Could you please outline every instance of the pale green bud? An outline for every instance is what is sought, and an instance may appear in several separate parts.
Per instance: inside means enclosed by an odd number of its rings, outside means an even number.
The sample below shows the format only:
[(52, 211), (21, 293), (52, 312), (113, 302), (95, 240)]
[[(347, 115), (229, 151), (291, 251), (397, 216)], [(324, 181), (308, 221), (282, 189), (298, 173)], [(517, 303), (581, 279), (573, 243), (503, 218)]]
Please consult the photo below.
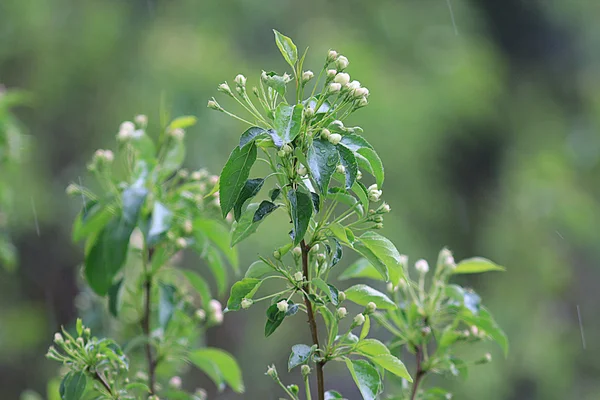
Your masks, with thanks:
[(335, 83), (339, 83), (342, 87), (343, 86), (347, 85), (350, 81), (350, 76), (348, 73), (340, 72), (335, 76), (334, 81)]
[(337, 315), (338, 319), (342, 319), (346, 317), (347, 315), (347, 309), (344, 307), (340, 307), (337, 311)]
[(310, 366), (306, 365), (302, 365), (301, 370), (302, 375), (305, 376), (309, 375), (311, 373), (311, 369)]
[(303, 273), (299, 271), (294, 274), (294, 280), (298, 282), (302, 282), (304, 278)]
[(243, 309), (247, 309), (251, 307), (253, 304), (253, 300), (251, 299), (244, 298), (241, 302), (241, 306)]
[(345, 56), (341, 55), (339, 56), (338, 56), (335, 62), (336, 66), (338, 69), (339, 70), (343, 70), (348, 67), (349, 63), (348, 59)]
[(338, 296), (338, 300), (340, 303), (346, 300), (346, 295), (344, 291), (339, 291)]
[(289, 307), (288, 302), (285, 300), (283, 300), (277, 303), (277, 309), (281, 312), (287, 312)]
[(345, 167), (342, 165), (340, 164), (336, 166), (336, 172), (343, 174), (345, 174)]
[(328, 87), (328, 92), (331, 93), (336, 93), (340, 91), (342, 87), (341, 84), (337, 83), (330, 83)]
[(328, 139), (328, 140), (331, 144), (336, 145), (341, 141), (342, 137), (340, 134), (331, 134)]
[(365, 320), (365, 318), (363, 314), (359, 314), (357, 315), (356, 315), (353, 321), (356, 326), (360, 326), (364, 324)]
[(372, 313), (376, 311), (377, 307), (375, 303), (373, 302), (369, 302), (366, 307), (366, 312), (368, 313)]

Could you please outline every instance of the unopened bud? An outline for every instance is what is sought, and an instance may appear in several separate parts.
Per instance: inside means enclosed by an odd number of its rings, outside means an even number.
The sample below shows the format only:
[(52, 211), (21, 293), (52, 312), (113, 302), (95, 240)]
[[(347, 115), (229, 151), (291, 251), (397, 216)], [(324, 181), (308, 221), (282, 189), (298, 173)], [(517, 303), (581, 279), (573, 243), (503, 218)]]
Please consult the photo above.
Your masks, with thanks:
[(195, 318), (199, 321), (204, 321), (206, 318), (206, 313), (205, 311), (201, 309), (197, 309), (194, 314)]
[(64, 340), (63, 336), (59, 333), (55, 333), (54, 338), (54, 342), (58, 344), (60, 344), (64, 342)]
[(344, 56), (340, 55), (341, 56), (338, 56), (335, 62), (336, 66), (338, 70), (343, 70), (348, 67), (349, 63), (348, 59)]
[(345, 169), (346, 168), (342, 165), (340, 164), (336, 166), (336, 172), (343, 174), (346, 172)]
[(312, 253), (316, 253), (318, 252), (320, 247), (318, 243), (316, 244), (315, 244), (311, 247), (310, 252)]
[(235, 78), (234, 80), (236, 84), (240, 87), (245, 87), (246, 83), (246, 79), (247, 80), (245, 76), (241, 74), (238, 74)]
[(341, 86), (343, 86), (347, 85), (350, 81), (350, 75), (347, 73), (341, 72), (336, 75), (333, 82), (341, 84)]
[(321, 131), (320, 135), (322, 139), (328, 139), (331, 133), (330, 132), (327, 128), (323, 128)]
[(303, 176), (305, 176), (308, 172), (306, 167), (302, 164), (300, 164), (297, 169), (297, 171), (298, 175)]
[(338, 83), (330, 83), (328, 87), (328, 91), (331, 93), (336, 93), (340, 91), (342, 86)]
[(169, 132), (170, 136), (177, 140), (181, 140), (183, 139), (185, 135), (185, 131), (183, 129), (179, 128), (175, 128)]
[(347, 315), (347, 309), (344, 307), (340, 307), (337, 311), (337, 315), (338, 319), (342, 319), (346, 317)]
[(302, 80), (303, 82), (307, 82), (313, 78), (314, 77), (314, 73), (312, 71), (308, 70), (309, 71), (304, 71), (302, 75)]
[(349, 82), (347, 86), (347, 88), (351, 91), (353, 91), (361, 87), (360, 81), (354, 80), (350, 82)]
[(359, 180), (362, 179), (363, 175), (361, 171), (359, 169), (357, 172), (357, 178), (355, 179)]
[(311, 118), (313, 117), (315, 113), (313, 108), (311, 107), (306, 107), (304, 110), (304, 114), (306, 118)]
[(419, 259), (415, 264), (415, 268), (419, 273), (424, 275), (425, 274), (429, 271), (429, 266), (426, 260), (422, 259)]
[(357, 326), (361, 326), (365, 322), (365, 318), (363, 314), (357, 314), (353, 320), (355, 325)]
[(321, 253), (319, 253), (316, 258), (318, 263), (321, 264), (326, 261), (326, 257), (325, 254)]
[(81, 187), (78, 185), (72, 183), (67, 186), (66, 190), (65, 190), (67, 195), (78, 195), (82, 193)]
[(309, 375), (311, 373), (311, 369), (310, 366), (306, 365), (302, 365), (301, 370), (302, 375), (305, 376)]
[(337, 70), (333, 69), (328, 69), (326, 73), (328, 81), (334, 79), (337, 73)]
[(341, 141), (342, 137), (340, 134), (331, 134), (328, 139), (331, 144), (336, 145)]
[(427, 336), (431, 333), (431, 328), (428, 326), (426, 326), (422, 328), (421, 331), (422, 336), (426, 337)]
[(247, 309), (251, 307), (253, 304), (253, 300), (251, 299), (244, 298), (241, 302), (241, 306), (243, 309)]
[(383, 229), (384, 225), (384, 224), (380, 222), (381, 223), (377, 223), (372, 227), (375, 229)]
[(355, 98), (359, 98), (368, 97), (369, 93), (369, 91), (367, 88), (363, 87), (360, 87), (353, 90), (353, 95)]
[(169, 381), (169, 386), (170, 386), (176, 389), (180, 389), (182, 385), (182, 381), (180, 377), (178, 376), (173, 376)]
[(377, 307), (375, 303), (373, 302), (369, 302), (366, 307), (366, 310), (368, 313), (372, 313), (376, 311)]
[(366, 97), (361, 97), (357, 104), (357, 106), (360, 108), (364, 107), (368, 105), (368, 101)]
[(281, 258), (281, 254), (279, 250), (275, 250), (273, 253), (273, 257), (278, 260), (282, 259)]
[(300, 247), (295, 247), (292, 249), (292, 253), (295, 258), (299, 258), (302, 254), (302, 249), (301, 251)]
[(148, 122), (148, 117), (145, 115), (141, 114), (136, 116), (135, 116), (134, 120), (136, 124), (137, 124), (141, 127), (144, 128), (146, 127)]
[(339, 291), (338, 294), (338, 302), (340, 302), (340, 303), (346, 300), (346, 295), (344, 291)]
[(183, 229), (186, 234), (191, 234), (193, 230), (193, 225), (191, 220), (185, 220), (183, 225)]
[(294, 274), (294, 280), (298, 282), (302, 282), (304, 278), (304, 276), (302, 272), (299, 271)]
[(275, 379), (278, 376), (277, 371), (274, 365), (270, 365), (272, 366), (268, 366), (268, 368), (266, 374), (267, 375)]
[(277, 308), (280, 312), (284, 312), (284, 313), (288, 311), (289, 306), (287, 301), (285, 300), (283, 300), (277, 303)]
[(233, 96), (233, 94), (229, 85), (225, 82), (219, 85), (217, 89), (220, 92), (225, 93), (229, 95)]
[(338, 53), (334, 50), (329, 50), (327, 57), (327, 61), (331, 62), (336, 60), (338, 57)]
[(207, 106), (208, 108), (219, 111), (222, 111), (222, 108), (214, 98), (212, 98), (212, 99), (208, 101)]
[(177, 248), (181, 249), (185, 249), (188, 245), (187, 240), (184, 238), (181, 237), (176, 239), (176, 243), (175, 243)]

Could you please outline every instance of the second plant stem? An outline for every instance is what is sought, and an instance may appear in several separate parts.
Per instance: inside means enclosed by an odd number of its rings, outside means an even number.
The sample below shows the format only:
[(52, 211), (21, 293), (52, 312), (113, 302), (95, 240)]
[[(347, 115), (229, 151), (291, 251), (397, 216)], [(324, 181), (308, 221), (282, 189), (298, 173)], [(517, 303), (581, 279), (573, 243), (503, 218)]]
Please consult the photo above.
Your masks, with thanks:
[[(151, 313), (152, 289), (153, 278), (151, 273), (148, 271), (147, 262), (144, 265), (145, 274), (144, 289), (145, 294), (144, 311), (143, 317), (141, 323), (143, 332), (146, 338), (145, 349), (148, 373), (148, 387), (151, 395), (155, 395), (155, 372), (157, 364), (157, 360), (153, 357), (152, 346), (150, 341), (151, 329), (150, 319)], [(148, 254), (147, 261), (151, 260), (152, 254), (152, 248), (147, 251)]]
[[(306, 282), (304, 285), (304, 302), (307, 309), (308, 321), (311, 333), (313, 344), (320, 348), (316, 320), (311, 301), (308, 295), (310, 291), (308, 280), (309, 280), (309, 267), (308, 256), (310, 249), (306, 244), (304, 240), (300, 244), (302, 255), (302, 264), (303, 272)], [(320, 361), (315, 364), (316, 366), (318, 400), (325, 400), (325, 395), (324, 378), (323, 369), (325, 361)]]

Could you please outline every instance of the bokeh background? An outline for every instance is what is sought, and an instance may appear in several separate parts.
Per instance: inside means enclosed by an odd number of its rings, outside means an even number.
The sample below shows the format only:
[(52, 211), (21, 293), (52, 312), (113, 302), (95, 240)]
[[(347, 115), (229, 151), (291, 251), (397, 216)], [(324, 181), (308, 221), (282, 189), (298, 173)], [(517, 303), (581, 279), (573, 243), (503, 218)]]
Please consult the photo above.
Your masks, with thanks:
[[(190, 150), (187, 165), (194, 169), (205, 165), (217, 174), (244, 126), (206, 108), (207, 99), (216, 94), (216, 84), (242, 73), (255, 83), (261, 69), (285, 72), (286, 66), (273, 42), (272, 27), (293, 38), (299, 48), (311, 46), (306, 65), (317, 71), (328, 48), (334, 48), (350, 59), (349, 72), (371, 90), (370, 105), (353, 117), (379, 152), (387, 168), (384, 196), (393, 208), (383, 231), (403, 253), (432, 260), (444, 244), (452, 248), (457, 259), (482, 254), (509, 268), (506, 273), (475, 276), (461, 282), (475, 287), (510, 337), (511, 351), (507, 360), (490, 344), (495, 362), (472, 370), (466, 382), (453, 382), (457, 399), (517, 400), (544, 399), (600, 399), (600, 268), (600, 23), (600, 3), (586, 0), (419, 0), (340, 0), (336, 1), (248, 0), (205, 1), (193, 0), (0, 0), (0, 81), (10, 88), (26, 89), (35, 100), (16, 112), (33, 140), (33, 152), (15, 188), (20, 196), (12, 228), (21, 263), (15, 273), (0, 271), (0, 398), (16, 400), (26, 387), (43, 392), (48, 379), (56, 373), (56, 365), (43, 357), (56, 328), (76, 318), (77, 274), (83, 250), (70, 242), (70, 223), (80, 205), (63, 195), (68, 183), (86, 179), (85, 164), (96, 148), (113, 148), (119, 123), (142, 112), (156, 119), (163, 92), (173, 113), (197, 115), (200, 123), (188, 132)], [(275, 399), (279, 394), (264, 373), (267, 364), (275, 361), (283, 372), (288, 348), (309, 338), (302, 318), (288, 324), (267, 341), (263, 337), (264, 310), (260, 308), (227, 316), (224, 325), (209, 332), (208, 344), (226, 348), (238, 357), (245, 371), (246, 399)], [(248, 266), (259, 252), (267, 253), (277, 244), (271, 231), (285, 226), (271, 221), (241, 247), (241, 257)], [(349, 378), (333, 367), (328, 375), (329, 385), (357, 398)], [(577, 313), (579, 305), (586, 342), (584, 348)], [(185, 386), (210, 385), (200, 378)], [(241, 398), (225, 392), (218, 399)]]

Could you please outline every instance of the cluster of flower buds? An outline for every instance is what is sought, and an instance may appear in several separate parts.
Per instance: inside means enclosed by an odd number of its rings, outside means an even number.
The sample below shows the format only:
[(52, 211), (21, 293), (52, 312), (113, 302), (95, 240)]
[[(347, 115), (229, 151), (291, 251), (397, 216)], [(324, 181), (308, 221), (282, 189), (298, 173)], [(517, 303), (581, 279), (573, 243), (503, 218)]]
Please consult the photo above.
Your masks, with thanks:
[(95, 152), (91, 162), (87, 165), (88, 171), (97, 171), (106, 166), (110, 165), (114, 160), (114, 153), (110, 150), (104, 150), (100, 149)]

